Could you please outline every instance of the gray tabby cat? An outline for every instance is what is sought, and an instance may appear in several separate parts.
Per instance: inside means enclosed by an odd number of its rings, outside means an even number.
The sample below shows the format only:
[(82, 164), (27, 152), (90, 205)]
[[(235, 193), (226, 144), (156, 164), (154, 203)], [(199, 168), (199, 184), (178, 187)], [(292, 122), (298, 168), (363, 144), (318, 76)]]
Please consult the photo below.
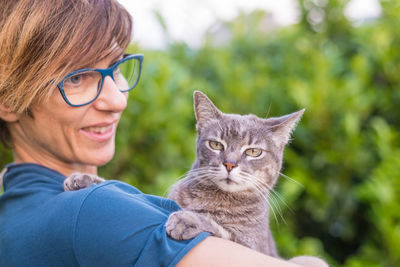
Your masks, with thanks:
[[(197, 139), (196, 160), (185, 178), (181, 180), (172, 187), (169, 197), (180, 205), (183, 210), (172, 213), (166, 224), (167, 233), (174, 239), (191, 239), (205, 230), (215, 236), (231, 240), (270, 256), (278, 257), (274, 240), (269, 227), (269, 212), (268, 197), (277, 181), (281, 170), (284, 146), (288, 143), (292, 131), (304, 112), (304, 109), (282, 117), (263, 119), (253, 115), (224, 114), (220, 111), (205, 94), (198, 91), (194, 92), (194, 107), (198, 134)], [(298, 256), (289, 261), (306, 267), (323, 267), (328, 266), (324, 261), (316, 257), (306, 256)]]
[(196, 127), (198, 132), (197, 143), (197, 157), (186, 178), (180, 181), (172, 187), (169, 197), (178, 203), (184, 209), (171, 214), (166, 225), (167, 233), (175, 239), (188, 239), (196, 236), (203, 231), (209, 232), (213, 235), (231, 240), (263, 253), (274, 257), (278, 256), (269, 226), (269, 212), (268, 197), (277, 181), (281, 167), (284, 147), (288, 143), (291, 132), (305, 110), (298, 111), (292, 114), (277, 118), (262, 119), (254, 115), (225, 114), (218, 110), (205, 94), (197, 91), (194, 95), (194, 106), (197, 123)]
[[(228, 239), (273, 257), (279, 257), (269, 226), (269, 214), (268, 197), (277, 181), (282, 164), (283, 151), (285, 146), (288, 142), (292, 131), (305, 109), (282, 117), (263, 119), (253, 115), (226, 114), (217, 109), (208, 97), (197, 90), (194, 94), (194, 106), (197, 123), (196, 127), (198, 132), (197, 143), (197, 157), (186, 178), (182, 179), (172, 187), (169, 197), (178, 203), (183, 210), (172, 213), (166, 224), (167, 234), (176, 239), (190, 239), (205, 231), (209, 232), (215, 236)], [(93, 183), (99, 183), (105, 180), (96, 176), (83, 174), (74, 174), (65, 180), (64, 184), (65, 190), (74, 190), (86, 187)], [(304, 256), (293, 258), (291, 261), (304, 266), (327, 266), (321, 259)]]

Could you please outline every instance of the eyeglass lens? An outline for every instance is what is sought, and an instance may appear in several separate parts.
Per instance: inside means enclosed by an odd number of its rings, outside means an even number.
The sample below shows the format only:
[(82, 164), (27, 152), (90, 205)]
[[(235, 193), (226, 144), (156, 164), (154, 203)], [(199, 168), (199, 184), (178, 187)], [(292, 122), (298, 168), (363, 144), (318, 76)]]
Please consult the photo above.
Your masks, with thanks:
[[(90, 70), (77, 73), (63, 81), (63, 85), (64, 93), (69, 102), (74, 105), (81, 105), (89, 102), (95, 99), (101, 89), (103, 81), (102, 80), (102, 76), (100, 72), (94, 70)], [(121, 63), (113, 69), (114, 82), (120, 91), (128, 91), (134, 88), (139, 78), (140, 64), (139, 60), (136, 58), (132, 58)]]

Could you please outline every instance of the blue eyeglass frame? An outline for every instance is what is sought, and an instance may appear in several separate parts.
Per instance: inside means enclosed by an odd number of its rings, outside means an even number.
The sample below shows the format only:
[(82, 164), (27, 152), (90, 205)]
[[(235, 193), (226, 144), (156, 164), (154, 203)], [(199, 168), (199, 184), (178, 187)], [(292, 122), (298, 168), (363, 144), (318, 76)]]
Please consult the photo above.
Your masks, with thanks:
[[(122, 59), (118, 61), (110, 67), (105, 69), (91, 68), (87, 68), (74, 71), (70, 73), (62, 79), (60, 83), (58, 83), (58, 88), (63, 98), (68, 105), (75, 107), (79, 107), (87, 105), (93, 102), (97, 99), (101, 92), (103, 87), (104, 79), (109, 75), (115, 83), (113, 73), (114, 69), (119, 65), (124, 62), (128, 60), (135, 59), (139, 59), (139, 71), (137, 79), (134, 85), (130, 88), (126, 90), (119, 90), (122, 92), (127, 92), (135, 88), (138, 83), (140, 79), (142, 68), (142, 63), (144, 59), (144, 54), (124, 54)], [(92, 100), (82, 104), (77, 105), (70, 103), (65, 93), (63, 86), (63, 82), (68, 78), (72, 76), (84, 72), (88, 71), (96, 71), (100, 73), (102, 78), (101, 79), (100, 89), (98, 91), (96, 96)]]

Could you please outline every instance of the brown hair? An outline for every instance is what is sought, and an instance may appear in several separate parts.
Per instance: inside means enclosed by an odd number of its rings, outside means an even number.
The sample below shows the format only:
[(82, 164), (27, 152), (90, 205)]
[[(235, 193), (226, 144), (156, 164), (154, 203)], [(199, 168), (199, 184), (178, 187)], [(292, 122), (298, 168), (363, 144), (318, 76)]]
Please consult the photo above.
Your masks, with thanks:
[[(76, 69), (91, 66), (113, 53), (118, 49), (122, 52), (129, 44), (132, 31), (132, 20), (128, 12), (115, 0), (15, 0), (11, 1), (0, 1), (0, 102), (13, 112), (20, 113), (27, 112), (32, 104), (48, 99), (59, 81), (70, 72)], [(4, 144), (11, 140), (5, 122), (0, 119), (0, 141)]]

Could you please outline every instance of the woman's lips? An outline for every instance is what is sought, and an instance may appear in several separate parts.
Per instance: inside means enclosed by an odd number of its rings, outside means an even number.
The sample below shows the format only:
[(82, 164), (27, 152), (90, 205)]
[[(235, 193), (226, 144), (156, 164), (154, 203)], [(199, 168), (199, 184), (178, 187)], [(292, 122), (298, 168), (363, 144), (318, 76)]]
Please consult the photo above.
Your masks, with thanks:
[(95, 141), (100, 142), (106, 141), (113, 137), (115, 130), (115, 123), (103, 126), (95, 126), (85, 127), (81, 129), (81, 132), (86, 136)]

